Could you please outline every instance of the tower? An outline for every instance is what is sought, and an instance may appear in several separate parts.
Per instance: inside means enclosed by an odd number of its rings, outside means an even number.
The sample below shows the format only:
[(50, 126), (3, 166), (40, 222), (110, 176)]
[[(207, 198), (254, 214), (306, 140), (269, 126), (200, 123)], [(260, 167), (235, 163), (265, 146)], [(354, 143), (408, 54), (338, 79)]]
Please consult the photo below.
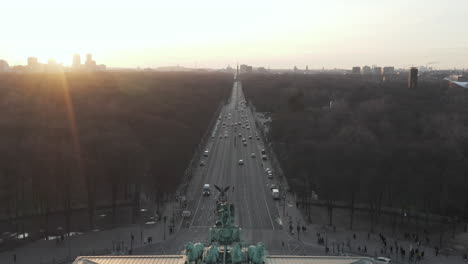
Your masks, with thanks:
[(88, 65), (92, 63), (92, 54), (87, 54), (86, 57), (86, 64)]
[(79, 68), (81, 65), (81, 58), (79, 54), (75, 54), (73, 57), (73, 62), (72, 67), (75, 68)]
[(418, 68), (416, 67), (411, 67), (409, 74), (408, 81), (408, 86), (409, 88), (413, 88), (417, 87), (418, 79)]

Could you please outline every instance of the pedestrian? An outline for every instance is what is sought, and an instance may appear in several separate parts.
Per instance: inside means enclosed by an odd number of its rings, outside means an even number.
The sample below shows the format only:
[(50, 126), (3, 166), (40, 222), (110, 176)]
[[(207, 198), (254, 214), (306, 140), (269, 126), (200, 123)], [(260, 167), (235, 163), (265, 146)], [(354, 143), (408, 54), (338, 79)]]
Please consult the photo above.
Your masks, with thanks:
[(13, 255), (13, 262), (16, 263), (17, 259), (16, 253), (14, 254)]
[(370, 239), (370, 233), (368, 231), (367, 238), (369, 241)]
[(364, 249), (364, 253), (367, 253), (367, 246), (365, 244)]
[(468, 257), (466, 253), (464, 255), (464, 261), (467, 262), (468, 261)]
[(281, 243), (282, 243), (282, 247), (286, 246), (285, 245), (283, 240)]
[(356, 235), (357, 234), (353, 233), (353, 239), (356, 240)]
[(60, 236), (61, 242), (65, 241), (64, 240), (64, 235), (62, 233)]

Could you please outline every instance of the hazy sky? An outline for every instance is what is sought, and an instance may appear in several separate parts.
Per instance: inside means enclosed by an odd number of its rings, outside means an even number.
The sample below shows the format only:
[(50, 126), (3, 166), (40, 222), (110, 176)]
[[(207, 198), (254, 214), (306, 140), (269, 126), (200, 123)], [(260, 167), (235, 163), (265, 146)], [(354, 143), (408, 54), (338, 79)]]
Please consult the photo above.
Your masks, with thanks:
[(134, 67), (152, 67), (172, 65), (207, 67), (224, 67), (229, 64), (234, 66), (237, 62), (274, 68), (292, 68), (295, 64), (300, 68), (319, 68), (350, 67), (354, 65), (393, 65), (403, 67), (422, 65), (432, 61), (440, 61), (433, 67), (442, 68), (468, 68), (468, 0), (289, 0), (285, 1), (265, 0), (208, 1), (200, 0), (147, 0), (108, 1), (104, 0), (29, 0), (14, 0), (1, 2), (0, 27), (0, 59), (6, 59), (11, 65), (26, 64), (27, 56), (37, 56), (39, 61), (46, 62), (49, 57), (70, 66), (74, 52), (84, 54), (91, 52), (98, 64), (103, 63), (109, 66)]

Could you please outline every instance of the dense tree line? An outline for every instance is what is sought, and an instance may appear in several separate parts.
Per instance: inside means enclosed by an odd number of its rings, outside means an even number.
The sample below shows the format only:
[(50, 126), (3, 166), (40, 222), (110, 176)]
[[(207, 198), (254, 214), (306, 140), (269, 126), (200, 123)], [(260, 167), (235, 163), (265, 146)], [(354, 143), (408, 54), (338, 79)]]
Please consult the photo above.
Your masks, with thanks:
[(47, 220), (51, 212), (62, 211), (66, 219), (66, 226), (69, 230), (71, 210), (78, 208), (86, 208), (89, 216), (89, 227), (93, 228), (95, 208), (104, 205), (111, 205), (114, 222), (118, 204), (133, 204), (136, 214), (142, 196), (157, 199), (174, 192), (199, 142), (220, 102), (228, 97), (232, 82), (232, 76), (221, 73), (153, 73), (146, 72), (122, 73), (103, 72), (99, 73), (30, 74), (0, 74), (0, 215), (2, 219), (10, 219), (30, 215), (43, 215), (44, 229), (48, 229)]
[(319, 74), (314, 75), (285, 74), (281, 75), (256, 75), (244, 76), (243, 85), (247, 99), (254, 103), (258, 111), (271, 112), (273, 120), (270, 138), (292, 188), (305, 199), (309, 198), (312, 190), (317, 191), (320, 199), (332, 204), (337, 201), (345, 201), (352, 209), (356, 203), (364, 203), (377, 212), (384, 206), (399, 208), (403, 212), (434, 213), (466, 221), (468, 216), (468, 178), (466, 174), (468, 166), (468, 91), (455, 87), (449, 87), (447, 83), (438, 80), (422, 79), (416, 89), (407, 89), (406, 77), (390, 79), (384, 82), (370, 78), (351, 76)]

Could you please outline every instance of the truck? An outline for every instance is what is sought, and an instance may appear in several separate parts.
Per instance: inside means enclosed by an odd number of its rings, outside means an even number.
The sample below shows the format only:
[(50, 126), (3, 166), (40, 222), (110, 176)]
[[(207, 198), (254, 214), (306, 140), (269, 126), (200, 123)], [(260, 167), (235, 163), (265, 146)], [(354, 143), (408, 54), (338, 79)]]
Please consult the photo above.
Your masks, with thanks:
[(272, 191), (272, 196), (274, 200), (279, 200), (280, 198), (280, 194), (278, 189), (274, 189), (270, 190)]

